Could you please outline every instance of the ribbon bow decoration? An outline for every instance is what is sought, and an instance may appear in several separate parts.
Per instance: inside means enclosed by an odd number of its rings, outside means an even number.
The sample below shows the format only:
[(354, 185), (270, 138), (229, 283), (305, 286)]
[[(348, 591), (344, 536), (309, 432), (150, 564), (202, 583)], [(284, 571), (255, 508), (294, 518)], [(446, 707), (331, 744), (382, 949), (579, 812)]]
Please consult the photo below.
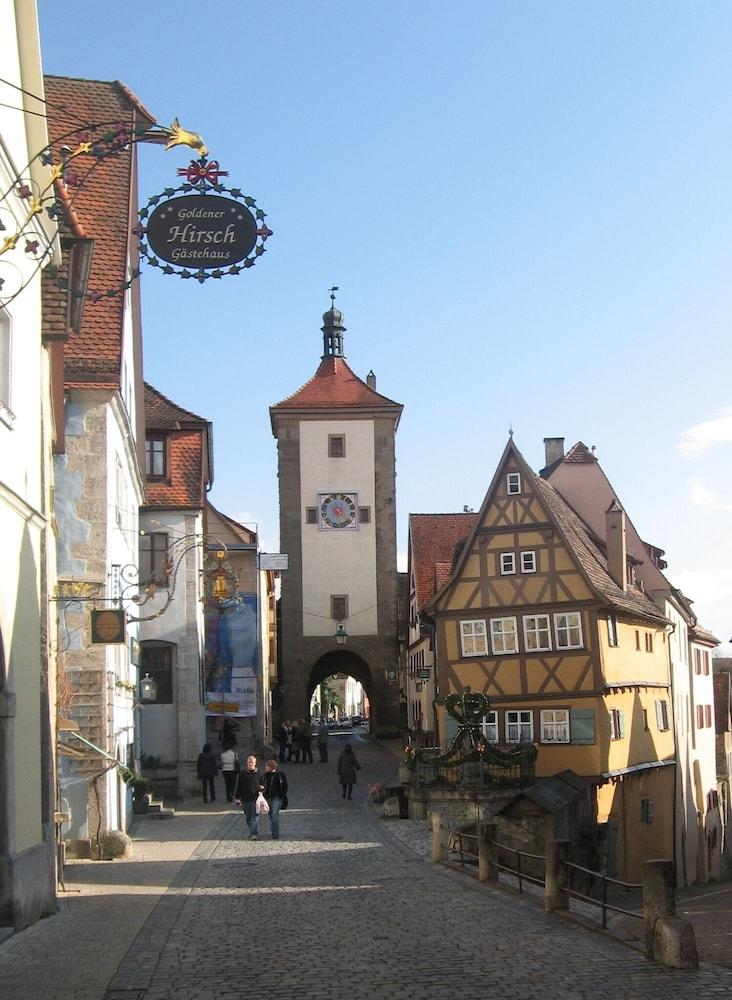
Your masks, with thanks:
[(189, 184), (198, 184), (202, 182), (206, 182), (212, 185), (217, 185), (219, 176), (228, 176), (230, 172), (219, 169), (219, 162), (215, 160), (211, 161), (201, 160), (198, 161), (192, 160), (188, 166), (184, 168), (178, 168), (177, 172), (178, 176), (185, 177)]

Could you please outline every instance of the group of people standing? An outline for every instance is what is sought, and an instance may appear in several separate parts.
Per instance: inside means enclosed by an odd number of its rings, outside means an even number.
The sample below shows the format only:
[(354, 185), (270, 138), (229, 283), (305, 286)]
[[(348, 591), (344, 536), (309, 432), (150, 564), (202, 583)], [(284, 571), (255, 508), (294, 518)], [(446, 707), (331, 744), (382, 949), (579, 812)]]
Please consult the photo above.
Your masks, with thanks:
[[(269, 815), (272, 839), (279, 839), (279, 814), (288, 804), (287, 793), (288, 787), (286, 774), (279, 770), (279, 763), (284, 761), (313, 762), (311, 725), (303, 721), (295, 723), (284, 722), (275, 737), (280, 746), (279, 761), (271, 758), (266, 762), (264, 775), (260, 775), (257, 768), (257, 757), (251, 754), (246, 758), (246, 769), (241, 769), (234, 743), (227, 741), (218, 759), (209, 743), (204, 745), (197, 761), (197, 773), (201, 781), (203, 803), (215, 802), (215, 779), (220, 767), (224, 781), (227, 801), (241, 806), (249, 831), (249, 839), (258, 839), (258, 820), (263, 813)], [(337, 772), (338, 780), (342, 787), (342, 798), (350, 800), (357, 780), (357, 772), (361, 767), (350, 744), (346, 744), (338, 759)], [(317, 735), (321, 763), (328, 763), (328, 726), (321, 718)]]
[(284, 721), (275, 735), (275, 740), (279, 746), (279, 762), (313, 763), (312, 740), (312, 730), (309, 720), (300, 720), (294, 722)]
[[(309, 720), (301, 720), (296, 722), (284, 721), (275, 735), (275, 740), (279, 746), (279, 760), (281, 764), (286, 761), (297, 763), (313, 763), (312, 743), (313, 737), (312, 725)], [(328, 763), (328, 745), (329, 729), (325, 720), (321, 718), (319, 722), (316, 736), (319, 754), (319, 763)]]

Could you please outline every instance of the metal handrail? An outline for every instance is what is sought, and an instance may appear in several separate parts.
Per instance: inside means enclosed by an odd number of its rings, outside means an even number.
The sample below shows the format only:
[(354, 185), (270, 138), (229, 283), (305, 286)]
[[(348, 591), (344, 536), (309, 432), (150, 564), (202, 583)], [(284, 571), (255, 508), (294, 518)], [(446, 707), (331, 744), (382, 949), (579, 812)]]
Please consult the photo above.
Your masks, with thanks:
[[(639, 919), (644, 920), (644, 914), (636, 910), (631, 910), (607, 902), (608, 884), (618, 886), (625, 890), (642, 892), (643, 888), (641, 884), (628, 883), (569, 861), (565, 861), (564, 864), (568, 872), (567, 884), (565, 891), (569, 897), (587, 902), (593, 905), (601, 907), (602, 913), (602, 929), (607, 929), (607, 910)], [(601, 880), (601, 900), (571, 888), (571, 871), (579, 871)]]
[(546, 864), (546, 858), (542, 855), (536, 855), (494, 842), (496, 851), (502, 850), (516, 855), (516, 869), (498, 862), (497, 865), (498, 870), (516, 876), (518, 880), (519, 892), (523, 894), (523, 881), (541, 886), (545, 886), (545, 879), (542, 879), (521, 870), (521, 859), (524, 858), (539, 861)]

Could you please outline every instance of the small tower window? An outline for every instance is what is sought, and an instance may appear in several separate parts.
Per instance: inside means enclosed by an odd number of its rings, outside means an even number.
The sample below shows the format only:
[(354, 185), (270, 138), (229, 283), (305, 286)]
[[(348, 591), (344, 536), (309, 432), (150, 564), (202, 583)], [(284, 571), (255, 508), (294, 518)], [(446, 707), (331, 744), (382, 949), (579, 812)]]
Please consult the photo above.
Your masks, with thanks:
[(506, 483), (506, 491), (508, 495), (517, 495), (521, 493), (521, 478), (520, 473), (508, 473)]
[(328, 455), (332, 458), (341, 458), (345, 457), (345, 435), (329, 435), (328, 440)]
[(337, 621), (344, 621), (348, 616), (348, 595), (331, 595), (331, 618)]

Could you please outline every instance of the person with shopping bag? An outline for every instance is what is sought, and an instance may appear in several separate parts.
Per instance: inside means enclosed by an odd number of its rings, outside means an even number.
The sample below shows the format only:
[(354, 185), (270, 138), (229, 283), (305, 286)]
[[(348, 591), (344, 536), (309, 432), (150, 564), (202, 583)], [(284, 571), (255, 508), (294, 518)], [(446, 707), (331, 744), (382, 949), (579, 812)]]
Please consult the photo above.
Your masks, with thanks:
[(258, 833), (258, 812), (256, 808), (257, 801), (264, 786), (257, 771), (257, 758), (251, 754), (246, 760), (246, 770), (240, 771), (236, 786), (235, 795), (236, 802), (241, 804), (249, 831), (249, 840), (256, 840)]
[(286, 775), (278, 769), (278, 761), (274, 759), (269, 759), (266, 764), (263, 795), (269, 807), (269, 811), (272, 839), (279, 839), (279, 814), (282, 809), (286, 809), (288, 804), (287, 793), (288, 788)]

